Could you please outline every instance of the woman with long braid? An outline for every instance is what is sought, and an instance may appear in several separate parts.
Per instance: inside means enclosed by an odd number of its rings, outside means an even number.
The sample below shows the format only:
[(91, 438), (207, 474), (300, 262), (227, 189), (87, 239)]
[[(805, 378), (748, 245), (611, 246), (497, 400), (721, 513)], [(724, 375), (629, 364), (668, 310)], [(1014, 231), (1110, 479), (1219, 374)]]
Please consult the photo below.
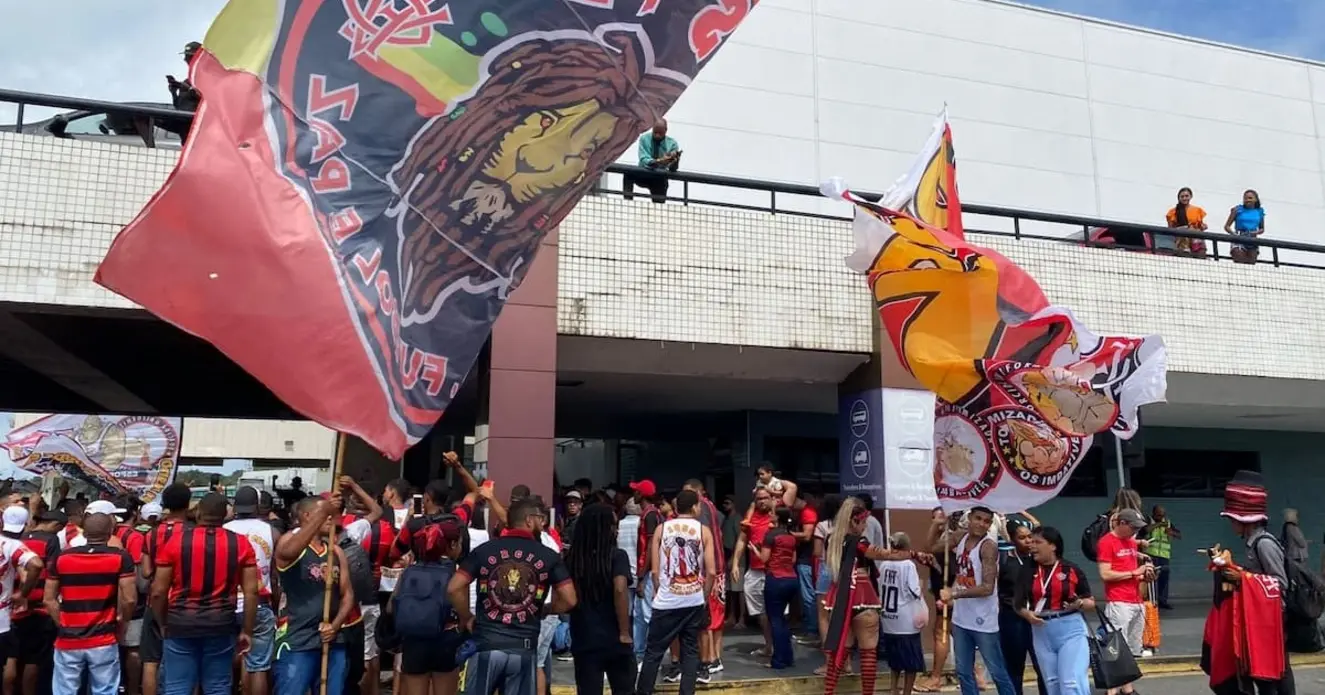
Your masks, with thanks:
[(830, 575), (834, 580), (825, 598), (825, 606), (831, 610), (828, 632), (825, 637), (827, 668), (825, 679), (825, 695), (834, 695), (838, 679), (847, 656), (848, 634), (853, 634), (860, 656), (862, 694), (873, 695), (877, 674), (877, 645), (879, 637), (879, 610), (881, 606), (879, 594), (876, 561), (897, 560), (918, 560), (926, 565), (933, 562), (933, 556), (909, 550), (892, 550), (870, 545), (863, 536), (869, 512), (856, 498), (846, 498), (839, 510), (826, 546), (826, 560)]
[(583, 510), (577, 519), (565, 561), (580, 600), (570, 613), (570, 629), (576, 688), (579, 695), (600, 695), (605, 674), (614, 695), (628, 695), (634, 691), (636, 672), (632, 644), (632, 624), (629, 608), (631, 594), (629, 586), (631, 576), (629, 556), (618, 547), (617, 520), (612, 505), (592, 504)]

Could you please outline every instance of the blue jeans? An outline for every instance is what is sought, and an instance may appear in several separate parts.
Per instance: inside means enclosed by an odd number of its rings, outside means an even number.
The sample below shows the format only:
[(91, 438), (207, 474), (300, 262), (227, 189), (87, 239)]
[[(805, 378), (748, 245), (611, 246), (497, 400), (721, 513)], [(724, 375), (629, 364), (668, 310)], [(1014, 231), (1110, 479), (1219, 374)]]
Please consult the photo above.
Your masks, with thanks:
[(232, 663), (235, 646), (235, 636), (227, 635), (187, 638), (165, 638), (160, 673), (160, 695), (191, 695), (196, 687), (200, 687), (202, 695), (230, 695), (232, 687)]
[(806, 636), (818, 637), (818, 615), (816, 603), (816, 578), (812, 564), (797, 564), (796, 569), (799, 582), (799, 589), (802, 612), (802, 631)]
[(975, 663), (975, 653), (978, 649), (986, 668), (989, 679), (994, 683), (998, 695), (1015, 695), (1015, 690), (1007, 672), (1001, 648), (998, 632), (977, 632), (960, 627), (954, 624), (951, 628), (953, 653), (955, 657), (955, 666), (962, 695), (978, 695), (974, 669)]
[(255, 623), (250, 651), (244, 658), (245, 670), (251, 673), (266, 672), (270, 671), (274, 652), (276, 625), (275, 616), (270, 605), (262, 604), (257, 607)]
[[(278, 655), (275, 664), (275, 677), (273, 693), (290, 694), (301, 694), (307, 691), (318, 693), (321, 667), (321, 649), (296, 651), (285, 651)], [(347, 667), (345, 648), (343, 644), (333, 644), (329, 651), (327, 681), (327, 695), (342, 695), (346, 685)]]
[(652, 605), (651, 607), (653, 583), (652, 572), (645, 574), (642, 580), (643, 584), (643, 597), (636, 597), (634, 601), (634, 611), (632, 619), (633, 646), (636, 660), (642, 662), (647, 642), (649, 624), (652, 616)]
[(1031, 628), (1034, 649), (1046, 687), (1046, 695), (1090, 695), (1092, 688), (1087, 624), (1080, 614), (1050, 619), (1045, 624)]
[(786, 613), (788, 605), (798, 599), (800, 586), (798, 578), (779, 578), (767, 577), (764, 592), (766, 610), (772, 635), (772, 653), (770, 665), (773, 669), (781, 669), (791, 667), (794, 659), (791, 632)]
[(120, 684), (119, 646), (115, 644), (86, 649), (63, 650), (58, 648), (54, 652), (54, 675), (52, 683), (52, 695), (75, 695), (79, 693), (84, 669), (87, 670), (90, 695), (117, 695)]

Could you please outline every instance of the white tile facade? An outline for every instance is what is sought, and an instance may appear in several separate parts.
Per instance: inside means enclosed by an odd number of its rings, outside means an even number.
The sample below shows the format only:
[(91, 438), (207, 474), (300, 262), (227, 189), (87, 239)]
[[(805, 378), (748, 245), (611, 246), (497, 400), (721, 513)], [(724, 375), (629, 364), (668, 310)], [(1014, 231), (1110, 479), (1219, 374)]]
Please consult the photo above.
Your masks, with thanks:
[(1188, 185), (1219, 227), (1245, 188), (1257, 188), (1265, 204), (1270, 237), (1325, 244), (1325, 137), (1325, 66), (1225, 47), (989, 0), (805, 0), (801, 2), (762, 2), (667, 116), (684, 152), (683, 167), (694, 171), (811, 184), (830, 176), (842, 176), (859, 189), (881, 190), (902, 172), (928, 133), (934, 116), (946, 103), (953, 123), (965, 202), (1161, 224), (1180, 187)]
[[(880, 189), (905, 168), (945, 101), (954, 120), (963, 201), (1148, 222), (1160, 221), (1178, 186), (1191, 185), (1217, 224), (1245, 186), (1257, 187), (1265, 200), (1271, 237), (1315, 242), (1325, 214), (1325, 137), (1325, 67), (1143, 32), (985, 0), (765, 0), (668, 116), (689, 170), (808, 184), (838, 174), (862, 189)], [(703, 206), (664, 205), (591, 196), (565, 221), (561, 235), (559, 330), (569, 334), (861, 352), (869, 352), (872, 328), (866, 288), (840, 262), (851, 244), (846, 222)], [(1055, 302), (1066, 304), (1097, 331), (1164, 334), (1174, 370), (1325, 380), (1325, 360), (1315, 348), (1325, 343), (1325, 272), (1146, 256), (1053, 243), (971, 235), (1023, 264)], [(114, 235), (144, 204), (170, 171), (176, 152), (0, 133), (0, 301), (126, 307), (132, 304), (93, 285), (90, 278)], [(845, 215), (843, 207), (824, 199), (779, 197), (778, 208)], [(694, 196), (765, 205), (768, 193), (691, 187)], [(1007, 221), (970, 218), (970, 229), (1008, 230)], [(1025, 230), (1060, 235), (1067, 230), (1039, 225)]]

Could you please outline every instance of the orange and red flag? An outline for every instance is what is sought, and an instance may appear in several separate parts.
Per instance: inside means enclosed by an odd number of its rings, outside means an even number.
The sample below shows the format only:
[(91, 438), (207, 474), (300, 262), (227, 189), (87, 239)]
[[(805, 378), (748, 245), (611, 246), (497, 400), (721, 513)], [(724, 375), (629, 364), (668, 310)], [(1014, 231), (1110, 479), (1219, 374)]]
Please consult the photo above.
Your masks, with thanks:
[(1165, 349), (1160, 337), (1097, 336), (1075, 319), (1067, 308), (1052, 305), (1030, 275), (997, 252), (968, 243), (962, 230), (951, 131), (944, 114), (914, 166), (876, 204), (858, 197), (838, 179), (824, 183), (824, 194), (853, 203), (856, 250), (847, 265), (866, 276), (883, 329), (905, 368), (938, 397), (933, 448), (937, 497), (945, 507), (956, 509), (980, 505), (1009, 513), (1030, 508), (1055, 496), (1089, 449), (1095, 435), (1108, 431), (1124, 439), (1135, 434), (1140, 406), (1164, 400), (1166, 385)]

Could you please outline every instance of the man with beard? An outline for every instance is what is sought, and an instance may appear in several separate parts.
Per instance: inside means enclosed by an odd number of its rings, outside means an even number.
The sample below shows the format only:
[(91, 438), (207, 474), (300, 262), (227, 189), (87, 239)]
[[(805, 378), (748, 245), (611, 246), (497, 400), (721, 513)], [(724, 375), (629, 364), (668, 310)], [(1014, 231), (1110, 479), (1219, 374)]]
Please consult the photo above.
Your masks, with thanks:
[[(448, 586), (450, 602), (458, 617), (461, 628), (474, 634), (478, 650), (467, 666), (464, 689), (465, 695), (492, 695), (499, 691), (506, 695), (534, 695), (536, 687), (535, 647), (539, 639), (542, 616), (568, 613), (578, 601), (570, 575), (561, 557), (538, 541), (547, 518), (536, 500), (526, 499), (515, 503), (508, 513), (509, 527), (500, 537), (489, 541), (473, 551), (462, 560)], [(478, 617), (469, 607), (469, 585), (478, 581)]]

